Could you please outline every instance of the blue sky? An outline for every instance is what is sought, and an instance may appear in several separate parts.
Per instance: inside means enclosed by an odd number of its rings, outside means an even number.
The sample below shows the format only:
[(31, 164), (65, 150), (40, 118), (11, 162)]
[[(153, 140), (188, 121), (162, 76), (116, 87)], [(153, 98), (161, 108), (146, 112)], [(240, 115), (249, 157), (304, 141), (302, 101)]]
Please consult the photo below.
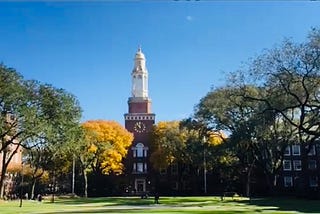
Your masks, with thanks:
[(157, 121), (182, 119), (191, 115), (196, 104), (211, 88), (223, 85), (226, 73), (237, 70), (241, 65), (267, 48), (271, 48), (280, 43), (286, 38), (291, 38), (297, 42), (303, 42), (312, 27), (320, 27), (320, 2), (313, 1), (181, 1), (130, 1), (62, 2), (0, 2), (0, 61), (6, 65), (14, 68), (27, 79), (34, 79), (65, 89), (77, 97), (83, 110), (83, 121), (91, 119), (100, 119), (115, 120), (124, 125), (123, 114), (127, 112), (127, 100), (131, 93), (131, 75), (134, 55), (140, 44), (146, 57), (149, 74), (149, 91)]

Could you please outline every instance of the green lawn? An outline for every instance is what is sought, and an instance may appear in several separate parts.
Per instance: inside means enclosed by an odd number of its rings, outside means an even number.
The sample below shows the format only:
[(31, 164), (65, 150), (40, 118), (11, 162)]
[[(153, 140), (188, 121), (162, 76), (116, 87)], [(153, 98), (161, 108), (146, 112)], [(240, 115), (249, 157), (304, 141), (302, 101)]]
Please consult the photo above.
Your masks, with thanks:
[(221, 201), (219, 197), (160, 197), (160, 204), (153, 204), (153, 198), (147, 199), (142, 199), (135, 197), (111, 197), (109, 198), (92, 198), (86, 199), (82, 198), (68, 199), (57, 198), (55, 203), (50, 203), (49, 200), (44, 200), (43, 202), (29, 201), (24, 200), (21, 208), (19, 205), (19, 200), (13, 201), (0, 201), (0, 214), (6, 214), (29, 213), (53, 214), (72, 213), (157, 213), (161, 214), (170, 213), (196, 213), (200, 214), (219, 213), (225, 214), (234, 213), (266, 213), (270, 214), (289, 213), (320, 213), (320, 203), (316, 200), (304, 200), (279, 198), (253, 199), (250, 201), (246, 198), (228, 198), (223, 201)]

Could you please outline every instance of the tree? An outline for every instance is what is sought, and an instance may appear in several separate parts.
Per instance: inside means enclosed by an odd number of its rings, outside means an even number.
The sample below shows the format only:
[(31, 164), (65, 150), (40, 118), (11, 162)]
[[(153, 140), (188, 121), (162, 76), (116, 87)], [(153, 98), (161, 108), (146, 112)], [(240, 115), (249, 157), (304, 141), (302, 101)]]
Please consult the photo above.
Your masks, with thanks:
[(179, 129), (179, 121), (162, 121), (157, 124), (154, 128), (152, 134), (152, 153), (150, 159), (155, 169), (159, 170), (162, 168), (166, 168), (174, 162), (180, 161), (191, 162), (188, 159), (188, 155), (186, 152), (186, 141), (187, 137), (186, 133)]
[(282, 164), (284, 157), (286, 147), (297, 142), (297, 129), (284, 120), (280, 117), (276, 117), (267, 123), (261, 117), (260, 123), (257, 124), (255, 128), (256, 137), (254, 139), (252, 146), (257, 164), (264, 172), (269, 193), (273, 194), (277, 183), (279, 172), (282, 168)]
[[(289, 40), (284, 41), (280, 46), (266, 51), (252, 61), (247, 69), (236, 72), (233, 76), (233, 83), (240, 86), (243, 93), (243, 97), (263, 104), (266, 107), (261, 111), (272, 111), (284, 120), (297, 129), (298, 143), (307, 144), (312, 143), (320, 137), (320, 101), (319, 97), (320, 83), (320, 29), (312, 29), (305, 43), (297, 44)], [(247, 94), (247, 84), (253, 84), (264, 89), (254, 95)]]
[(39, 182), (42, 177), (43, 176), (49, 172), (45, 170), (45, 169), (49, 163), (51, 158), (47, 151), (46, 152), (46, 148), (44, 148), (39, 145), (38, 145), (34, 147), (27, 150), (26, 149), (28, 159), (26, 163), (25, 164), (24, 169), (30, 177), (31, 179), (31, 192), (30, 197), (33, 199), (35, 196), (35, 191), (36, 183)]
[[(246, 177), (245, 192), (247, 196), (250, 194), (250, 187), (252, 171), (255, 165), (254, 151), (252, 148), (255, 136), (255, 128), (257, 123), (255, 109), (258, 107), (256, 103), (252, 101), (246, 101), (240, 96), (238, 96), (238, 89), (230, 87), (224, 87), (215, 89), (210, 92), (203, 98), (200, 101), (196, 108), (195, 117), (209, 126), (217, 129), (224, 130), (230, 133), (228, 140), (228, 144), (240, 163), (236, 170), (241, 174), (245, 173)], [(252, 88), (250, 92), (255, 95), (256, 89)]]
[[(162, 121), (155, 125), (152, 132), (151, 141), (152, 141), (150, 150), (152, 151), (150, 158), (150, 160), (154, 169), (159, 172), (163, 169), (167, 170), (169, 167), (173, 167), (177, 166), (180, 170), (177, 170), (177, 176), (176, 180), (178, 183), (179, 189), (182, 185), (181, 184), (184, 179), (185, 175), (183, 173), (192, 163), (191, 156), (188, 152), (187, 146), (188, 138), (191, 138), (191, 134), (187, 132), (186, 128), (180, 127), (180, 121)], [(156, 177), (156, 191), (164, 191), (160, 189), (160, 185), (158, 177)], [(190, 177), (187, 178), (190, 179)]]
[[(187, 147), (186, 151), (189, 155), (190, 160), (188, 161), (195, 167), (199, 168), (203, 167), (203, 161), (204, 155), (208, 158), (207, 169), (212, 169), (216, 162), (217, 153), (217, 149), (220, 145), (224, 143), (227, 137), (223, 132), (215, 129), (203, 120), (199, 120), (199, 118), (188, 118), (180, 121), (180, 129), (187, 131)], [(204, 154), (200, 152), (198, 151), (206, 152)]]
[[(267, 182), (271, 184), (271, 177), (273, 177), (273, 185), (269, 184), (270, 188), (276, 184), (276, 178), (277, 170), (281, 169), (284, 149), (287, 145), (297, 143), (311, 147), (311, 145), (318, 141), (320, 136), (319, 94), (320, 72), (320, 29), (312, 29), (306, 42), (299, 44), (289, 40), (285, 40), (282, 44), (264, 52), (249, 63), (247, 68), (235, 72), (231, 74), (230, 82), (232, 87), (238, 88), (238, 93), (244, 100), (257, 103), (260, 109), (256, 109), (256, 115), (264, 115), (269, 114), (273, 117), (265, 127), (260, 124), (256, 128), (258, 132), (255, 139), (256, 143), (252, 144), (255, 148), (255, 153), (256, 159), (268, 177)], [(250, 91), (252, 87), (258, 88), (257, 93), (253, 94)]]
[[(174, 164), (179, 164), (178, 181), (181, 185), (184, 179), (190, 179), (190, 177), (184, 177), (184, 171), (191, 166), (200, 175), (200, 169), (207, 170), (213, 168), (216, 151), (216, 146), (222, 143), (222, 134), (210, 131), (202, 124), (195, 121), (190, 118), (182, 121), (160, 121), (154, 128), (152, 135), (152, 146), (151, 151), (153, 151), (150, 158), (153, 168), (159, 171), (162, 169), (166, 169)], [(208, 162), (204, 163), (204, 158), (207, 158)], [(202, 139), (206, 135), (206, 140)]]
[(285, 41), (281, 46), (265, 52), (251, 62), (247, 68), (231, 73), (227, 86), (211, 90), (200, 102), (196, 109), (196, 118), (217, 129), (227, 130), (230, 134), (228, 141), (233, 147), (236, 155), (242, 165), (241, 170), (247, 174), (246, 191), (249, 195), (250, 179), (252, 171), (256, 168), (262, 169), (266, 176), (269, 190), (276, 181), (276, 175), (282, 164), (283, 154), (285, 147), (293, 143), (312, 144), (318, 140), (320, 135), (319, 100), (319, 89), (320, 78), (319, 74), (320, 62), (320, 30), (314, 29), (310, 32), (307, 43), (296, 44), (289, 40)]
[[(276, 181), (277, 174), (282, 165), (284, 151), (286, 147), (294, 142), (295, 129), (291, 127), (288, 123), (277, 116), (274, 111), (265, 110), (264, 104), (251, 99), (247, 99), (242, 95), (241, 88), (236, 86), (232, 86), (215, 89), (210, 92), (202, 99), (197, 107), (196, 116), (207, 123), (212, 126), (218, 127), (229, 132), (230, 134), (226, 145), (233, 153), (237, 158), (240, 164), (235, 168), (240, 169), (238, 174), (245, 174), (245, 195), (250, 196), (250, 185), (253, 172), (260, 169), (265, 173), (268, 190), (272, 191)], [(252, 86), (246, 86), (246, 94), (253, 96), (259, 93), (263, 93), (264, 89)]]
[(0, 141), (1, 143), (0, 152), (2, 152), (2, 165), (0, 181), (1, 197), (3, 197), (3, 183), (7, 168), (12, 158), (17, 151), (22, 148), (29, 149), (38, 145), (46, 146), (58, 142), (62, 143), (66, 141), (68, 135), (68, 131), (74, 126), (78, 126), (81, 115), (81, 111), (78, 102), (74, 96), (62, 89), (57, 89), (50, 85), (40, 83), (36, 81), (28, 80), (24, 80), (22, 76), (13, 69), (0, 64), (0, 109), (1, 113), (0, 120)]
[(1, 155), (0, 190), (0, 198), (3, 198), (4, 190), (3, 184), (9, 164), (16, 153), (21, 151), (21, 147), (25, 145), (26, 140), (34, 136), (37, 131), (42, 127), (41, 122), (37, 114), (37, 106), (34, 91), (35, 88), (38, 83), (34, 81), (25, 81), (22, 76), (13, 69), (0, 64), (0, 109), (1, 113), (0, 118), (1, 125), (0, 126), (0, 140), (1, 144), (0, 149)]
[(85, 195), (87, 198), (87, 173), (92, 172), (95, 174), (108, 174), (112, 172), (117, 174), (121, 174), (123, 170), (123, 166), (122, 162), (123, 158), (127, 155), (128, 149), (131, 144), (133, 140), (133, 135), (115, 121), (96, 120), (92, 120), (84, 123), (82, 125), (84, 132), (84, 138), (81, 142), (79, 149), (79, 154), (84, 176), (85, 184)]
[[(79, 126), (79, 122), (81, 115), (81, 110), (75, 97), (71, 94), (62, 89), (57, 89), (50, 85), (40, 83), (34, 92), (37, 95), (35, 101), (37, 105), (37, 112), (42, 126), (34, 135), (23, 142), (23, 146), (29, 151), (27, 158), (28, 163), (32, 166), (34, 170), (45, 170), (49, 172), (53, 181), (53, 194), (52, 200), (54, 203), (54, 194), (56, 182), (56, 173), (65, 168), (61, 166), (61, 163), (67, 163), (64, 158), (62, 162), (60, 158), (67, 155), (65, 149), (73, 137), (73, 130)], [(40, 178), (41, 174), (37, 174), (39, 175), (33, 179), (33, 184)]]
[(0, 190), (0, 198), (3, 198), (4, 191), (3, 184), (8, 166), (11, 160), (14, 155), (19, 149), (19, 143), (18, 138), (22, 134), (21, 131), (17, 131), (17, 120), (13, 116), (13, 112), (19, 115), (23, 115), (26, 111), (25, 108), (20, 108), (26, 104), (25, 93), (26, 95), (26, 89), (23, 84), (23, 79), (14, 69), (10, 69), (1, 64), (0, 67), (0, 109), (1, 113), (0, 118), (1, 125), (0, 126), (0, 143), (1, 141), (0, 150), (1, 155)]

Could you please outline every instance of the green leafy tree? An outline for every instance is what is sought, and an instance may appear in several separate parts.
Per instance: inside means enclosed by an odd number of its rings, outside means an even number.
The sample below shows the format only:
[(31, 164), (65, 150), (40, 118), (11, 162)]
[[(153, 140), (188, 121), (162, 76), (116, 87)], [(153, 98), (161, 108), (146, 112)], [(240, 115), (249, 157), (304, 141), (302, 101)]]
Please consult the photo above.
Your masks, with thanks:
[(16, 153), (21, 151), (21, 147), (25, 146), (25, 142), (33, 137), (41, 127), (41, 121), (38, 116), (36, 101), (34, 93), (33, 93), (37, 83), (33, 81), (25, 81), (22, 76), (13, 69), (0, 64), (0, 109), (1, 113), (0, 118), (0, 144), (1, 159), (0, 196), (2, 199), (4, 192), (4, 188), (3, 184), (8, 167), (12, 159)]
[(60, 174), (65, 174), (69, 170), (72, 156), (68, 153), (70, 146), (73, 146), (73, 142), (77, 140), (75, 137), (75, 133), (78, 128), (81, 115), (81, 110), (75, 97), (71, 94), (62, 89), (57, 89), (49, 85), (42, 85), (39, 91), (42, 116), (47, 122), (46, 122), (44, 131), (42, 132), (43, 136), (40, 138), (42, 142), (41, 144), (45, 149), (52, 163), (44, 166), (47, 171), (51, 174), (53, 194), (52, 200), (54, 203), (54, 196), (57, 177)]
[[(320, 134), (319, 100), (320, 66), (320, 29), (313, 29), (310, 33), (306, 42), (298, 44), (288, 39), (273, 49), (267, 50), (250, 62), (247, 68), (234, 72), (231, 76), (230, 80), (232, 87), (238, 88), (238, 94), (244, 101), (255, 102), (259, 106), (255, 109), (257, 121), (255, 128), (255, 137), (252, 145), (256, 161), (265, 172), (269, 189), (276, 185), (277, 172), (281, 168), (284, 148), (288, 145), (295, 143), (299, 143), (305, 145), (311, 145), (318, 141)], [(257, 88), (256, 93), (251, 93), (252, 86)]]
[(195, 117), (203, 121), (210, 126), (226, 131), (230, 133), (228, 144), (240, 163), (235, 169), (240, 174), (245, 172), (246, 180), (246, 194), (248, 195), (250, 191), (250, 183), (252, 170), (255, 162), (252, 149), (250, 151), (250, 147), (253, 137), (252, 137), (254, 126), (248, 122), (253, 117), (254, 103), (252, 102), (244, 102), (244, 100), (237, 96), (237, 88), (221, 88), (213, 90), (200, 100), (200, 102), (196, 108)]
[[(306, 144), (313, 143), (320, 135), (320, 119), (319, 114), (320, 102), (319, 98), (320, 68), (320, 29), (313, 29), (310, 33), (306, 42), (299, 44), (287, 40), (275, 48), (266, 51), (251, 62), (247, 69), (234, 73), (233, 77), (235, 77), (233, 83), (240, 86), (243, 92), (243, 97), (263, 104), (264, 108), (260, 111), (272, 111), (284, 120), (289, 124), (297, 129), (298, 143)], [(247, 93), (247, 84), (252, 84), (265, 89), (254, 95)]]
[(78, 102), (74, 96), (62, 89), (57, 89), (49, 85), (41, 84), (36, 81), (30, 81), (24, 80), (22, 76), (13, 69), (0, 64), (0, 108), (1, 112), (0, 119), (0, 141), (1, 143), (0, 152), (2, 152), (2, 162), (0, 182), (1, 194), (3, 198), (3, 183), (7, 168), (15, 153), (22, 148), (29, 149), (38, 145), (46, 146), (60, 142), (65, 142), (68, 135), (68, 131), (74, 126), (79, 124), (79, 120), (81, 116), (81, 111)]
[(275, 184), (277, 172), (281, 168), (284, 149), (292, 143), (312, 144), (319, 138), (319, 81), (320, 31), (313, 28), (306, 43), (296, 44), (288, 40), (276, 48), (267, 51), (252, 61), (248, 68), (231, 74), (228, 86), (212, 90), (200, 102), (196, 110), (196, 117), (209, 125), (219, 129), (226, 130), (230, 133), (229, 143), (233, 144), (234, 151), (242, 167), (241, 171), (246, 173), (247, 180), (246, 191), (248, 196), (252, 170), (258, 167), (264, 171), (267, 183), (271, 190), (272, 184)]
[(209, 126), (202, 120), (197, 120), (194, 118), (188, 118), (180, 121), (180, 129), (187, 132), (186, 151), (188, 153), (189, 161), (195, 167), (199, 169), (203, 167), (203, 159), (205, 154), (207, 161), (206, 168), (209, 170), (213, 169), (217, 162), (218, 158), (218, 147), (226, 141), (227, 137), (222, 131), (214, 130)]
[(30, 197), (33, 198), (35, 197), (35, 188), (37, 183), (39, 183), (42, 177), (48, 174), (48, 171), (45, 170), (46, 166), (49, 164), (50, 160), (50, 156), (46, 150), (46, 148), (42, 147), (39, 145), (36, 146), (31, 148), (27, 150), (26, 151), (27, 155), (27, 160), (25, 164), (26, 165), (24, 171), (27, 171), (26, 175), (27, 174), (30, 178), (31, 186), (31, 190)]

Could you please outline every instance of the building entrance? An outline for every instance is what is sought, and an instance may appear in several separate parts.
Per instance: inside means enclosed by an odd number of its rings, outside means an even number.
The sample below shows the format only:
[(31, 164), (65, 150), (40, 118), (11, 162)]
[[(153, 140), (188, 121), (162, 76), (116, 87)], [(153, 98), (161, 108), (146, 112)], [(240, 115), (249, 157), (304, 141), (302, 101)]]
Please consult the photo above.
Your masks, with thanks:
[(145, 192), (146, 190), (146, 183), (145, 179), (136, 179), (135, 182), (135, 188), (139, 194), (139, 192)]

